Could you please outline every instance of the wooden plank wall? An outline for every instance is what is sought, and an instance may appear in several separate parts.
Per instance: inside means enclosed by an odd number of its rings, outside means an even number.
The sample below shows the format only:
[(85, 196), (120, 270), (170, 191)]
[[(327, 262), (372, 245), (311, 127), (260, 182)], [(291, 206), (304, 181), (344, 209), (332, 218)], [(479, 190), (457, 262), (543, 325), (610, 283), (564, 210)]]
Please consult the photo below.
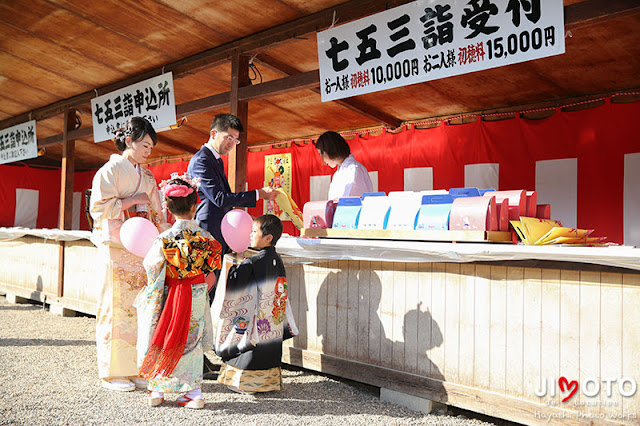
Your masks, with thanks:
[[(527, 423), (546, 423), (548, 414), (569, 423), (622, 421), (631, 424), (637, 423), (640, 415), (640, 390), (630, 397), (622, 397), (618, 387), (622, 377), (640, 380), (640, 274), (539, 268), (465, 263), (402, 263), (357, 261), (297, 262), (302, 259), (286, 259), (291, 302), (301, 334), (290, 342), (289, 362), (332, 374), (354, 375), (349, 371), (368, 365), (382, 368), (363, 368), (358, 374), (361, 381), (384, 387), (394, 387), (393, 376), (399, 389), (424, 395), (416, 385), (415, 374), (425, 379), (430, 393), (453, 405), (466, 405), (454, 391), (459, 386), (470, 387), (471, 398), (491, 400), (492, 409), (471, 402), (464, 407)], [(579, 381), (579, 390), (569, 401), (561, 402), (569, 394), (558, 389), (559, 377)], [(538, 396), (543, 379), (547, 386), (545, 397)], [(611, 396), (607, 396), (606, 381), (613, 379)], [(629, 392), (632, 384), (627, 381), (624, 392)], [(596, 385), (602, 389), (594, 395)]]
[[(286, 342), (285, 361), (299, 366), (413, 394), (484, 413), (528, 424), (554, 422), (566, 424), (599, 423), (637, 424), (640, 416), (640, 327), (640, 272), (607, 272), (594, 269), (555, 269), (467, 263), (398, 263), (374, 261), (315, 261), (285, 257), (292, 305), (300, 335)], [(57, 287), (58, 243), (34, 237), (0, 242), (0, 290), (33, 300), (55, 299)], [(64, 308), (94, 314), (97, 287), (95, 270), (97, 251), (88, 240), (66, 244)], [(560, 376), (579, 383), (579, 390), (567, 403), (561, 400), (568, 394), (557, 387)], [(624, 382), (623, 394), (632, 392), (632, 381), (636, 386), (633, 396), (622, 396), (618, 387)], [(537, 396), (543, 383), (547, 386), (545, 396)]]
[(42, 302), (53, 303), (69, 310), (95, 315), (99, 286), (97, 248), (88, 240), (67, 241), (65, 245), (64, 282), (64, 293), (62, 298), (57, 298), (59, 265), (59, 242), (38, 237), (24, 236), (15, 240), (0, 242), (0, 291), (22, 298)]
[(65, 249), (65, 273), (64, 296), (63, 306), (69, 309), (93, 315), (96, 313), (96, 304), (99, 294), (101, 282), (100, 281), (101, 263), (98, 257), (98, 250), (90, 241), (84, 240), (67, 242)]
[(0, 243), (0, 265), (2, 273), (0, 277), (0, 289), (6, 292), (11, 292), (21, 297), (43, 302), (47, 298), (55, 298), (57, 294), (58, 283), (59, 243), (53, 240), (45, 240), (41, 238), (27, 236), (17, 239)]

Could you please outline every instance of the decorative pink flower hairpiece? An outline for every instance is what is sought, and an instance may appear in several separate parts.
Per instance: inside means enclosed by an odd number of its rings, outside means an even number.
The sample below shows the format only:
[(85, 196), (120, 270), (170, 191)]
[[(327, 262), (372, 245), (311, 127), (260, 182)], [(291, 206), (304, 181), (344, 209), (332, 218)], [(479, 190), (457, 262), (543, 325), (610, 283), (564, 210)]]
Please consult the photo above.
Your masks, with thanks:
[(169, 184), (162, 187), (162, 192), (165, 197), (185, 197), (194, 192), (193, 188), (185, 185), (175, 184)]
[(183, 175), (179, 175), (176, 171), (170, 174), (170, 178), (165, 180), (161, 181), (159, 185), (160, 189), (164, 188), (171, 181), (175, 179), (180, 179), (188, 183), (195, 188), (198, 188), (200, 185), (201, 178), (197, 177), (198, 178), (190, 178), (185, 172)]
[[(176, 172), (171, 174), (169, 179), (161, 181), (159, 185), (162, 194), (166, 197), (185, 197), (193, 192), (194, 188), (198, 188), (200, 184), (201, 178), (191, 178), (186, 174), (180, 175)], [(172, 184), (168, 183), (175, 179), (180, 179), (186, 182), (193, 187), (189, 187), (185, 185), (177, 184)]]

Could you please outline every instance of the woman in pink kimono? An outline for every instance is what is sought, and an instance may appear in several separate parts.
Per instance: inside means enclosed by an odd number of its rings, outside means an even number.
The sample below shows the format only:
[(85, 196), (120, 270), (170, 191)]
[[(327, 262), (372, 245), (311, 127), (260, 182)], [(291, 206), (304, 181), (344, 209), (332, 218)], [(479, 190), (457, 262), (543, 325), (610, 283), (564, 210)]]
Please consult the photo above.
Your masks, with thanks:
[(136, 351), (137, 331), (136, 309), (131, 305), (138, 292), (146, 283), (146, 276), (141, 259), (124, 249), (119, 240), (119, 225), (130, 216), (138, 215), (148, 218), (162, 231), (169, 226), (164, 217), (155, 179), (151, 171), (142, 166), (157, 142), (156, 132), (148, 121), (141, 117), (132, 117), (124, 128), (116, 131), (115, 144), (121, 154), (113, 154), (108, 162), (98, 170), (93, 180), (90, 207), (90, 212), (94, 222), (93, 241), (97, 246), (101, 266), (98, 280), (100, 288), (97, 301), (96, 332), (98, 371), (102, 386), (111, 390), (128, 391), (134, 390), (136, 386), (146, 388), (146, 382), (138, 378), (137, 355)]

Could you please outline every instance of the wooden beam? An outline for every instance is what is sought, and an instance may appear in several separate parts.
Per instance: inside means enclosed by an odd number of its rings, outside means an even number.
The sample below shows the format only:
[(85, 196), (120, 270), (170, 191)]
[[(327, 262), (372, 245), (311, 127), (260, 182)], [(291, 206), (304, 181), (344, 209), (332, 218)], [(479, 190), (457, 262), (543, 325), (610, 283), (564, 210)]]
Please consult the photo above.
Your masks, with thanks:
[[(59, 229), (64, 230), (70, 230), (72, 226), (73, 202), (73, 185), (74, 179), (75, 157), (74, 153), (75, 149), (75, 141), (69, 137), (70, 130), (74, 130), (78, 122), (75, 109), (67, 109), (64, 114), (63, 147), (61, 169), (61, 187), (59, 213)], [(58, 277), (57, 296), (62, 298), (64, 291), (65, 241), (59, 241), (59, 260)]]
[(261, 99), (302, 90), (316, 88), (319, 84), (319, 69), (301, 73), (255, 85), (243, 87), (239, 89), (239, 98), (243, 101), (247, 101)]
[[(319, 70), (308, 72), (298, 76), (292, 76), (259, 84), (238, 88), (238, 100), (252, 100), (261, 99), (285, 93), (311, 88), (319, 84)], [(176, 115), (180, 117), (212, 111), (218, 109), (230, 107), (231, 92), (226, 92), (183, 103), (176, 106)]]
[(384, 124), (393, 129), (400, 127), (403, 122), (399, 119), (376, 109), (357, 99), (352, 98), (350, 99), (342, 99), (333, 101), (347, 108), (376, 122)]
[[(82, 128), (68, 131), (68, 138), (75, 140), (82, 139), (93, 138), (93, 128), (91, 127)], [(58, 144), (63, 143), (64, 137), (64, 133), (60, 134), (38, 139), (38, 148), (40, 148)]]
[(64, 120), (63, 143), (61, 166), (61, 186), (59, 220), (59, 229), (64, 230), (70, 230), (72, 226), (73, 202), (73, 187), (75, 159), (75, 140), (70, 136), (70, 132), (75, 129), (77, 121), (75, 109), (70, 109), (64, 112)]
[(565, 29), (572, 29), (602, 22), (608, 20), (625, 16), (640, 12), (640, 3), (636, 0), (588, 0), (581, 2), (564, 7), (565, 19)]
[(228, 107), (230, 103), (230, 92), (227, 92), (210, 96), (176, 105), (176, 116), (180, 117), (207, 112), (218, 109)]
[[(80, 129), (69, 131), (69, 138), (76, 140), (81, 139), (93, 139), (93, 127), (86, 127)], [(46, 147), (63, 143), (64, 137), (64, 133), (43, 138), (38, 139), (38, 148)], [(162, 143), (164, 144), (192, 154), (196, 152), (200, 148), (195, 148), (181, 143), (169, 140)]]
[(265, 53), (259, 53), (254, 59), (263, 64), (272, 70), (278, 72), (282, 73), (286, 75), (292, 75), (297, 74), (302, 72), (294, 67), (271, 56)]
[(64, 291), (64, 277), (65, 255), (65, 241), (59, 241), (58, 243), (59, 247), (58, 251), (59, 253), (58, 258), (59, 262), (58, 267), (58, 272), (57, 293), (57, 297), (63, 297)]
[(186, 153), (195, 154), (200, 148), (200, 146), (196, 147), (192, 147), (176, 141), (172, 140), (167, 140), (163, 139), (162, 144), (164, 146), (175, 148), (182, 151)]
[(248, 118), (248, 101), (241, 98), (240, 90), (251, 85), (249, 74), (249, 57), (245, 55), (236, 55), (232, 60), (232, 69), (230, 99), (230, 112), (238, 117), (242, 123), (244, 129), (240, 134), (240, 143), (233, 149), (229, 155), (229, 184), (232, 191), (237, 193), (245, 190), (247, 163), (247, 140)]
[[(370, 106), (365, 103), (354, 98), (350, 98), (332, 101), (374, 121), (388, 126), (392, 128), (397, 128), (402, 124), (401, 120), (393, 116), (376, 109)], [(266, 54), (260, 54), (255, 58), (270, 68), (279, 72), (289, 75), (296, 75), (302, 72), (288, 65)], [(320, 94), (321, 90), (318, 87), (310, 89), (314, 92)]]

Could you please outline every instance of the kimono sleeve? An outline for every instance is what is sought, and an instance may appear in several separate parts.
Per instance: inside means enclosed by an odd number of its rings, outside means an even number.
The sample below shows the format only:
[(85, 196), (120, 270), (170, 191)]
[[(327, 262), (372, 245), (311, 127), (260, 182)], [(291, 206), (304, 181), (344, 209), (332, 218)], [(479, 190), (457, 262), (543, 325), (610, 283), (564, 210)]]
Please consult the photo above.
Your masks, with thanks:
[(171, 224), (167, 222), (167, 216), (165, 207), (162, 202), (162, 198), (158, 189), (153, 173), (147, 169), (143, 169), (143, 172), (150, 188), (150, 192), (148, 193), (151, 203), (151, 216), (149, 218), (161, 232), (171, 228)]
[(256, 319), (258, 300), (258, 290), (254, 278), (253, 264), (246, 261), (241, 264), (230, 268), (226, 284), (225, 295), (220, 314), (215, 345), (215, 351), (224, 361), (235, 357), (254, 348), (258, 344), (257, 334)]
[(90, 213), (97, 228), (101, 228), (102, 221), (106, 219), (122, 219), (122, 204), (117, 187), (117, 169), (113, 164), (107, 163), (95, 174), (92, 184), (92, 189), (90, 205)]
[(162, 236), (156, 238), (149, 252), (143, 262), (146, 271), (147, 279), (147, 283), (139, 292), (134, 301), (133, 305), (137, 310), (138, 331), (137, 342), (137, 354), (138, 366), (141, 366), (150, 344), (151, 339), (154, 333), (162, 311), (166, 295), (165, 288), (166, 263), (162, 249), (163, 247)]
[[(290, 288), (287, 292), (287, 298), (285, 308), (285, 316), (286, 320), (283, 327), (283, 341), (294, 337), (298, 335), (299, 331), (295, 322), (291, 305), (291, 302), (288, 296), (290, 291)], [(280, 275), (286, 279), (286, 270), (282, 261), (279, 255), (277, 255), (277, 263)], [(290, 285), (288, 281), (286, 285)]]
[(291, 300), (287, 299), (285, 311), (286, 319), (287, 320), (283, 330), (283, 341), (294, 337), (298, 335), (299, 331), (296, 324), (291, 307), (290, 301)]

